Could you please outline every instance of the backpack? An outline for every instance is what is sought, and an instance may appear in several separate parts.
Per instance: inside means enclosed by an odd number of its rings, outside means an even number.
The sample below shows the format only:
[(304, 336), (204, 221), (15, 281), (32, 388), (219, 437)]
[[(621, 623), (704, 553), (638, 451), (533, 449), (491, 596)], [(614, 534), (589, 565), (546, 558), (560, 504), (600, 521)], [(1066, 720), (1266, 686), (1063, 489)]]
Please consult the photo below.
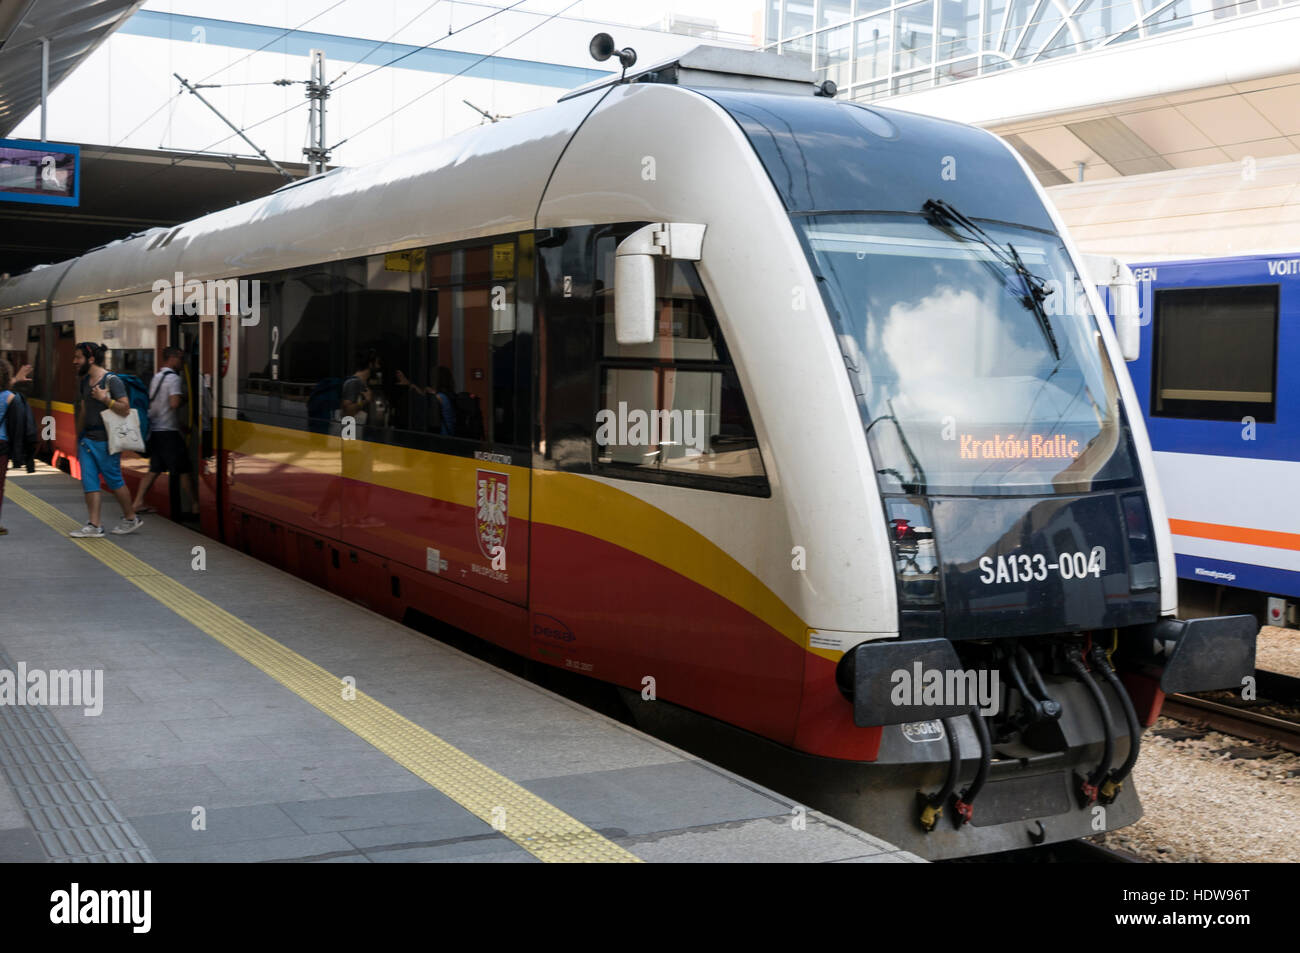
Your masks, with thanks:
[(484, 437), (483, 417), (481, 412), (478, 398), (467, 392), (461, 392), (452, 397), (455, 413), (455, 436), (460, 437), (480, 440)]
[(149, 392), (140, 378), (132, 374), (116, 373), (107, 373), (105, 377), (116, 377), (125, 385), (130, 408), (138, 411), (141, 435), (142, 439), (148, 440), (150, 428), (149, 413)]

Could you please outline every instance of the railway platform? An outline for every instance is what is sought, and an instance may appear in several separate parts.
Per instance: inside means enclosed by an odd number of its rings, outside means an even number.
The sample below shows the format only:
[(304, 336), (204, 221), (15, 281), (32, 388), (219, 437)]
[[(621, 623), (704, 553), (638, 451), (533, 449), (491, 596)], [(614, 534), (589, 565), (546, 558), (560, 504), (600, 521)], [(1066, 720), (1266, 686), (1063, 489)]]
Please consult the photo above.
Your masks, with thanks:
[[(35, 474), (11, 472), (6, 488), (0, 568), (0, 862), (375, 862), (700, 861), (919, 862), (919, 858), (541, 688), (158, 516), (133, 535), (77, 540), (67, 536), (86, 516), (79, 483), (46, 467)], [(106, 498), (104, 523), (112, 525), (117, 507)]]

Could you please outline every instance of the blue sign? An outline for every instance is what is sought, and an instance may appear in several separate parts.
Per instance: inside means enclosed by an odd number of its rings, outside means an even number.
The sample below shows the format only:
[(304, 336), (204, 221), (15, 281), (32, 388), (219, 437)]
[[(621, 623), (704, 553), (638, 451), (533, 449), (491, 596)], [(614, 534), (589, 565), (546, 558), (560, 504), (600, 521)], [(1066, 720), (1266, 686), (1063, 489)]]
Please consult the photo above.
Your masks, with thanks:
[(71, 206), (79, 206), (80, 162), (79, 146), (24, 140), (0, 139), (0, 201)]

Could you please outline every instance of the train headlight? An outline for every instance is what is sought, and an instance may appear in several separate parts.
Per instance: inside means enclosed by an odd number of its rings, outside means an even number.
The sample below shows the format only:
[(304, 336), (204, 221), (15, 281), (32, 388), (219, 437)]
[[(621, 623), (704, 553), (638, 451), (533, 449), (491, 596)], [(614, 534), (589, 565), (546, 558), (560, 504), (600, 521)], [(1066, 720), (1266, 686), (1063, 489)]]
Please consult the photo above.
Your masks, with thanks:
[(1120, 498), (1128, 538), (1130, 587), (1133, 592), (1150, 591), (1159, 588), (1159, 573), (1153, 526), (1144, 492), (1127, 493)]
[(910, 606), (932, 606), (941, 603), (939, 556), (929, 507), (924, 501), (893, 498), (886, 501), (889, 534), (898, 584), (900, 604)]

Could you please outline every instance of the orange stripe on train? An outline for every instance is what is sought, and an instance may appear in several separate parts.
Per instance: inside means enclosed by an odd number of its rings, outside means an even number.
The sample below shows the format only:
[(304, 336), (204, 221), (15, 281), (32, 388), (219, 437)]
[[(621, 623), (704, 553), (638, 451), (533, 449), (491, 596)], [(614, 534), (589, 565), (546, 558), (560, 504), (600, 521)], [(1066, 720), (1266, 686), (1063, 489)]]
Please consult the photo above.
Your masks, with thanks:
[(1169, 519), (1172, 534), (1229, 542), (1300, 551), (1300, 534), (1177, 519)]

